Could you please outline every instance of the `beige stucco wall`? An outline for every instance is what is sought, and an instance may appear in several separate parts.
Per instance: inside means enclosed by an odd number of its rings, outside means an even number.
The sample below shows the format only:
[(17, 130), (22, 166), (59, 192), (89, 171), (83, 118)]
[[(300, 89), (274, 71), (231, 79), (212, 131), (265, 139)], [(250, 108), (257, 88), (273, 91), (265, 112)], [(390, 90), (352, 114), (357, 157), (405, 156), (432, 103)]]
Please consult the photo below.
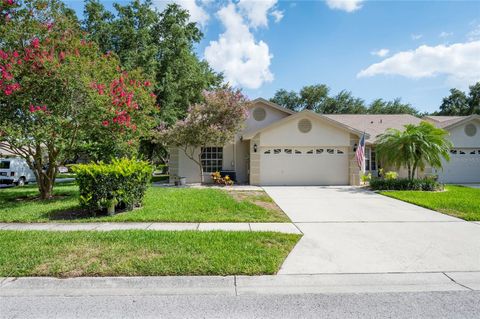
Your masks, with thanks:
[[(176, 149), (170, 159), (170, 182), (173, 183), (173, 179), (175, 176), (186, 177), (188, 183), (197, 183), (201, 182), (199, 167), (196, 163), (189, 158), (182, 149)], [(231, 143), (224, 146), (223, 153), (222, 170), (234, 170), (235, 166), (234, 156), (235, 152), (234, 144)], [(211, 182), (211, 173), (203, 173), (204, 182)], [(195, 152), (194, 157), (198, 158), (201, 149), (199, 147)]]
[[(249, 108), (249, 116), (246, 121), (243, 129), (239, 135), (244, 135), (247, 133), (256, 131), (288, 116), (289, 114), (271, 107), (262, 102), (258, 102), (254, 104)], [(265, 119), (261, 121), (258, 121), (253, 118), (252, 113), (257, 107), (265, 108), (266, 114)]]
[[(350, 175), (355, 173), (355, 168), (350, 168), (350, 158), (355, 155), (350, 153), (351, 143), (351, 136), (348, 132), (333, 125), (326, 120), (321, 119), (314, 115), (306, 113), (301, 116), (297, 116), (280, 125), (267, 130), (256, 136), (251, 142), (251, 183), (256, 185), (267, 183), (282, 184), (281, 172), (289, 176), (293, 176), (291, 181), (285, 181), (285, 184), (300, 184), (300, 180), (296, 181), (295, 178), (302, 179), (304, 184), (328, 183), (337, 184), (343, 179), (347, 185), (352, 179)], [(332, 155), (332, 157), (318, 157), (314, 155), (297, 155), (298, 165), (294, 165), (291, 161), (296, 157), (279, 155), (267, 164), (262, 163), (261, 151), (270, 147), (288, 148), (303, 147), (325, 147), (340, 148), (347, 152), (346, 156)], [(312, 124), (311, 130), (305, 134), (299, 131), (297, 123), (303, 119), (309, 119)], [(256, 143), (259, 151), (253, 155), (253, 147)], [(273, 172), (279, 172), (278, 180), (272, 177)], [(357, 136), (354, 143), (359, 142)], [(267, 169), (268, 173), (261, 171)], [(332, 159), (335, 162), (329, 163)], [(322, 167), (317, 167), (320, 163)]]
[[(480, 147), (480, 120), (473, 120), (468, 122), (461, 125), (455, 127), (449, 130), (450, 135), (449, 138), (454, 145), (455, 148), (476, 148)], [(465, 125), (472, 124), (476, 126), (477, 130), (477, 134), (471, 137), (465, 134)]]
[(354, 149), (355, 145), (359, 143), (360, 137), (354, 134), (349, 134), (349, 143), (350, 145), (348, 150), (349, 166), (348, 168), (349, 172), (349, 184), (352, 185), (357, 186), (361, 185), (361, 173), (360, 168), (359, 168), (357, 163)]
[[(261, 134), (257, 134), (250, 142), (250, 148), (249, 146), (250, 154), (250, 184), (255, 185), (260, 185), (260, 150), (259, 152), (260, 138)], [(257, 145), (257, 152), (254, 151), (254, 146)]]
[[(341, 146), (345, 147), (350, 145), (350, 134), (346, 131), (332, 125), (325, 120), (318, 119), (316, 116), (305, 113), (304, 115), (291, 120), (280, 126), (262, 132), (260, 142), (260, 146), (337, 146)], [(310, 132), (306, 133), (300, 132), (298, 128), (298, 122), (306, 118), (310, 119), (312, 123), (312, 128)]]

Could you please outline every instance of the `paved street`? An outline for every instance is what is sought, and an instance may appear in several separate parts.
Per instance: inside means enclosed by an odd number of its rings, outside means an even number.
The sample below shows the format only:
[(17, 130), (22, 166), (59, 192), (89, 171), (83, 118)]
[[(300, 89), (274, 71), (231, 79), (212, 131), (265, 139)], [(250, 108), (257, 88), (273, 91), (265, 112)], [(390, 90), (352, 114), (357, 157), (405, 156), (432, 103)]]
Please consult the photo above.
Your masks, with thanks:
[(65, 296), (25, 297), (0, 297), (0, 319), (23, 318), (51, 319), (60, 318), (87, 318), (91, 319), (124, 318), (207, 318), (211, 319), (244, 318), (292, 318), (296, 319), (321, 318), (355, 319), (360, 318), (403, 318), (407, 319), (418, 318), (426, 319), (451, 318), (480, 318), (480, 292), (471, 292), (458, 291), (452, 292), (389, 293), (365, 294), (333, 294), (228, 296), (220, 295), (212, 296), (200, 295), (178, 296), (141, 296), (137, 295), (121, 296), (91, 296), (71, 297)]
[(422, 272), (449, 271), (480, 271), (480, 224), (465, 221), (355, 187), (313, 187), (265, 187), (266, 191), (284, 211), (304, 234), (281, 268), (280, 274), (362, 273)]

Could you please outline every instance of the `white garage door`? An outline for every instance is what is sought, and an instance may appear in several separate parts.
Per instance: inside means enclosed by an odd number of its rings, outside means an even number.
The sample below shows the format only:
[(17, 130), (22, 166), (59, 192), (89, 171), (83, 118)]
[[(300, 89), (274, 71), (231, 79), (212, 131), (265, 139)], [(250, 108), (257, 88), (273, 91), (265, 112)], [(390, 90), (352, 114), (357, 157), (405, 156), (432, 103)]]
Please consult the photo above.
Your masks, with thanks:
[(444, 183), (480, 183), (480, 149), (453, 149), (450, 155), (451, 157), (450, 162), (444, 163), (443, 170), (438, 170), (439, 180)]
[(300, 147), (297, 148), (293, 147), (271, 148), (261, 148), (260, 171), (260, 183), (263, 185), (347, 185), (349, 181), (348, 174), (349, 170), (347, 148), (315, 147), (310, 148)]

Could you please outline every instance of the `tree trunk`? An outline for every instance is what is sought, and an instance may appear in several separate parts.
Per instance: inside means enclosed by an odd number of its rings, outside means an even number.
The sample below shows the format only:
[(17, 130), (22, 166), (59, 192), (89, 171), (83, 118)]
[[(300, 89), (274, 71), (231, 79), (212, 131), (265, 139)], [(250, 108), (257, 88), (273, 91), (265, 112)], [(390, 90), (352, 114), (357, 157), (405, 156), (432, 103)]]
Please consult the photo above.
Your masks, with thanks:
[(411, 179), (413, 180), (415, 178), (416, 170), (417, 172), (418, 162), (417, 160), (416, 163), (415, 161), (412, 169), (412, 177)]
[(200, 151), (198, 164), (199, 166), (200, 174), (200, 178), (201, 184), (204, 184), (204, 179), (203, 168), (201, 156), (202, 156), (201, 152)]
[(55, 176), (57, 171), (57, 167), (55, 162), (49, 162), (48, 167), (44, 171), (41, 157), (37, 156), (35, 159), (35, 163), (34, 172), (36, 176), (38, 189), (40, 194), (40, 199), (44, 200), (49, 199), (53, 197), (53, 188), (55, 180)]
[(53, 168), (49, 167), (46, 171), (41, 170), (39, 173), (37, 170), (37, 183), (40, 194), (40, 199), (44, 200), (49, 199), (53, 197), (53, 188), (55, 179), (55, 175), (54, 173), (56, 169), (57, 168)]

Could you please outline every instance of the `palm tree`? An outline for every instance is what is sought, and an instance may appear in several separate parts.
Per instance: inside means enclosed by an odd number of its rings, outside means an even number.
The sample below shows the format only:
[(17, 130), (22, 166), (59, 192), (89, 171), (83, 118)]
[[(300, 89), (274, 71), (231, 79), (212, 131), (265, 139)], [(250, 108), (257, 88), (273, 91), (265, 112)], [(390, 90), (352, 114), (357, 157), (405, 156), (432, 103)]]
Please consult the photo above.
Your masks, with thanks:
[(408, 172), (408, 178), (413, 179), (418, 168), (422, 170), (428, 165), (434, 168), (442, 168), (442, 158), (448, 161), (450, 160), (449, 152), (453, 145), (447, 138), (448, 132), (442, 129), (437, 128), (429, 122), (422, 122), (418, 125), (409, 124), (405, 126), (405, 130), (401, 131), (397, 129), (389, 129), (378, 137), (376, 150), (379, 158), (384, 164), (391, 165), (397, 168), (406, 167)]

